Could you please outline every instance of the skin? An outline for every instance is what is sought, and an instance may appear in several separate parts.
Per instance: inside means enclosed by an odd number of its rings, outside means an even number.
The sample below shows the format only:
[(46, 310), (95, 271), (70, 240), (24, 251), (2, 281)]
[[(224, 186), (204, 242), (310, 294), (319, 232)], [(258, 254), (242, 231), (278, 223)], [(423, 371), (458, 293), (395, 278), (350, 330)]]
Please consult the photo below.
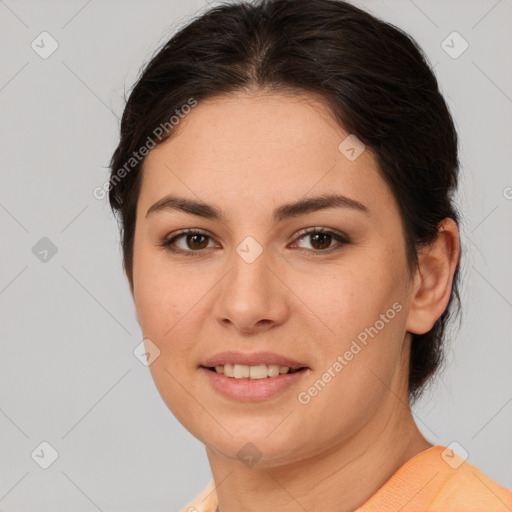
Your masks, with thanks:
[[(349, 134), (333, 119), (325, 105), (315, 96), (256, 91), (239, 93), (202, 101), (181, 121), (170, 138), (151, 151), (144, 162), (142, 185), (137, 207), (132, 290), (138, 320), (145, 339), (150, 339), (161, 351), (149, 368), (162, 399), (184, 427), (205, 444), (218, 494), (220, 511), (351, 511), (364, 503), (410, 458), (433, 445), (422, 436), (410, 412), (407, 383), (411, 333), (427, 333), (447, 306), (459, 253), (459, 237), (456, 224), (448, 218), (441, 224), (437, 241), (419, 253), (420, 265), (412, 274), (408, 269), (400, 214), (394, 196), (378, 172), (374, 155), (368, 147), (354, 162), (346, 158), (337, 147)], [(260, 403), (246, 403), (227, 399), (214, 391), (198, 367), (206, 358), (224, 350), (271, 351), (294, 358), (310, 367), (296, 385)], [(396, 301), (403, 307), (308, 404), (300, 403), (296, 396), (317, 381), (366, 327), (371, 327)], [(344, 207), (318, 210), (276, 222), (271, 213), (282, 204), (335, 191), (366, 205), (368, 213)], [(146, 215), (149, 208), (169, 193), (214, 205), (226, 215), (223, 222), (171, 209)], [(208, 237), (188, 241), (185, 235), (173, 243), (188, 254), (173, 254), (159, 244), (185, 227), (208, 231)], [(312, 226), (348, 235), (349, 244), (326, 240), (327, 250), (311, 236), (302, 236), (299, 231)], [(254, 238), (264, 251), (253, 263), (247, 263), (235, 250), (248, 235)], [(252, 468), (237, 458), (237, 452), (250, 441), (262, 456)]]

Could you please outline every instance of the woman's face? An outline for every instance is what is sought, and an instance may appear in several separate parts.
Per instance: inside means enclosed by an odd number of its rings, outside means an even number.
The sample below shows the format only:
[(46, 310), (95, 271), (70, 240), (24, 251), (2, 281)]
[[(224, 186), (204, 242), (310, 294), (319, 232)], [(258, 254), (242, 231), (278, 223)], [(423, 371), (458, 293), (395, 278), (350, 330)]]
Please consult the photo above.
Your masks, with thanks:
[[(357, 145), (314, 97), (242, 93), (200, 102), (180, 122), (171, 138), (151, 151), (145, 160), (137, 213), (134, 246), (133, 293), (137, 314), (148, 352), (161, 351), (149, 368), (164, 402), (186, 428), (216, 453), (245, 460), (252, 455), (268, 466), (292, 462), (318, 454), (356, 434), (400, 397), (407, 404), (408, 317), (411, 285), (399, 212), (393, 195), (377, 171), (376, 161), (370, 150)], [(285, 366), (303, 369), (272, 376)], [(220, 374), (207, 368), (216, 365)], [(307, 234), (312, 227), (320, 233)]]

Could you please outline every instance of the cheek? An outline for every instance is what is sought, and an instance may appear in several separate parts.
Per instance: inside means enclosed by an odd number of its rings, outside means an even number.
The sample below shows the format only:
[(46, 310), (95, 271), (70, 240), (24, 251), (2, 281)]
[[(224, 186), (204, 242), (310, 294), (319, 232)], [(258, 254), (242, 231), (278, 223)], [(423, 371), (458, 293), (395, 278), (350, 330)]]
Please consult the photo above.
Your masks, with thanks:
[(308, 313), (307, 328), (318, 350), (318, 364), (310, 384), (314, 385), (317, 378), (330, 370), (336, 377), (325, 376), (329, 389), (316, 403), (319, 408), (328, 407), (331, 400), (342, 400), (356, 409), (360, 406), (357, 399), (360, 393), (370, 401), (375, 401), (381, 394), (383, 386), (379, 378), (389, 385), (394, 373), (401, 364), (401, 353), (406, 320), (406, 308), (404, 302), (404, 281), (407, 277), (403, 262), (398, 258), (391, 258), (391, 251), (374, 251), (366, 258), (361, 255), (339, 266), (327, 275), (296, 279), (294, 289), (308, 307), (303, 310)]
[[(205, 338), (203, 332), (206, 318), (211, 315), (212, 306), (207, 292), (215, 286), (216, 278), (212, 272), (196, 271), (192, 273), (169, 263), (166, 253), (157, 254), (154, 252), (141, 250), (134, 264), (134, 299), (137, 316), (144, 338), (150, 339), (160, 350), (160, 357), (150, 366), (155, 375), (163, 372), (165, 368), (172, 371), (174, 375), (184, 378), (188, 371), (196, 368), (193, 366), (195, 359), (189, 356), (199, 340)], [(162, 378), (168, 380), (168, 376), (163, 373)]]
[[(138, 319), (144, 339), (150, 339), (160, 350), (159, 356), (152, 362), (149, 368), (157, 390), (169, 409), (181, 423), (187, 422), (188, 415), (194, 406), (187, 391), (191, 371), (195, 370), (190, 354), (196, 341), (200, 336), (199, 329), (202, 324), (196, 316), (204, 313), (201, 309), (200, 292), (183, 274), (173, 269), (172, 274), (162, 258), (140, 251), (134, 267), (134, 300)], [(199, 416), (201, 411), (195, 411)]]
[(327, 271), (318, 270), (313, 273), (289, 274), (286, 281), (293, 283), (293, 291), (303, 304), (311, 327), (315, 319), (319, 329), (328, 331), (332, 337), (345, 340), (356, 335), (366, 327), (372, 325), (397, 301), (403, 301), (403, 295), (400, 291), (403, 287), (400, 262), (388, 262), (376, 252), (366, 259), (360, 257), (331, 268)]
[[(401, 353), (405, 320), (405, 308), (400, 301), (399, 284), (388, 268), (386, 272), (372, 272), (361, 262), (360, 271), (338, 272), (336, 276), (324, 282), (323, 293), (304, 295), (304, 301), (329, 326), (320, 333), (309, 324), (309, 331), (317, 349), (315, 351), (319, 356), (314, 373), (299, 391), (298, 399), (302, 411), (314, 419), (314, 430), (322, 433), (326, 440), (355, 431), (373, 415), (388, 394), (395, 376), (402, 364)], [(305, 294), (309, 288), (305, 281), (300, 293)]]
[(187, 305), (194, 300), (194, 287), (186, 286), (180, 272), (170, 271), (170, 267), (165, 261), (165, 253), (158, 254), (153, 250), (144, 247), (138, 248), (137, 242), (136, 245), (134, 263), (134, 300), (140, 325), (144, 336), (161, 340), (185, 314), (188, 309)]

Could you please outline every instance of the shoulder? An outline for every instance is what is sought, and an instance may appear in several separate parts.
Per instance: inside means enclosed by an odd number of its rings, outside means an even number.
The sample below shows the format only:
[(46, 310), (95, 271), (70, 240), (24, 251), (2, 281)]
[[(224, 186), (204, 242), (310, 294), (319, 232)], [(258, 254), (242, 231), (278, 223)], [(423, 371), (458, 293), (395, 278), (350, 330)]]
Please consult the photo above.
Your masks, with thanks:
[(492, 479), (474, 465), (464, 462), (457, 469), (447, 473), (444, 485), (438, 496), (431, 505), (429, 510), (436, 511), (448, 511), (463, 510), (469, 512), (500, 511), (512, 511), (512, 490), (505, 488)]
[(184, 507), (180, 512), (215, 512), (217, 504), (216, 499), (215, 485), (213, 480), (211, 480), (201, 493), (197, 496)]
[(466, 461), (446, 446), (436, 445), (418, 454), (403, 465), (357, 512), (385, 512), (400, 510), (404, 512), (420, 510), (424, 512), (504, 512), (512, 510), (512, 491), (498, 484), (479, 469)]

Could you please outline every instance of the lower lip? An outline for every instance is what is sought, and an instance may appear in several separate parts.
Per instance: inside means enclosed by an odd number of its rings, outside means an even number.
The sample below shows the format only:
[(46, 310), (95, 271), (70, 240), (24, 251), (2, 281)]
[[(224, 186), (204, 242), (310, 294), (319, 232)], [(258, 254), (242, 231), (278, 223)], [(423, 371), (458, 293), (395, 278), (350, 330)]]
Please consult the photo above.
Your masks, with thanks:
[(275, 377), (268, 377), (264, 379), (250, 379), (244, 378), (240, 379), (228, 377), (203, 367), (199, 368), (206, 376), (209, 380), (212, 387), (218, 392), (228, 398), (240, 401), (259, 401), (267, 399), (295, 385), (308, 372), (308, 368), (293, 373), (281, 374)]

